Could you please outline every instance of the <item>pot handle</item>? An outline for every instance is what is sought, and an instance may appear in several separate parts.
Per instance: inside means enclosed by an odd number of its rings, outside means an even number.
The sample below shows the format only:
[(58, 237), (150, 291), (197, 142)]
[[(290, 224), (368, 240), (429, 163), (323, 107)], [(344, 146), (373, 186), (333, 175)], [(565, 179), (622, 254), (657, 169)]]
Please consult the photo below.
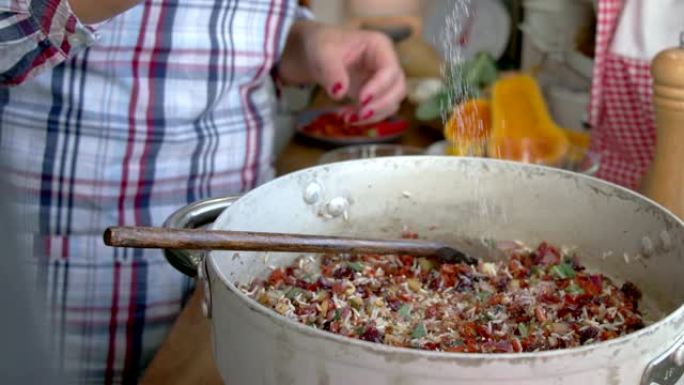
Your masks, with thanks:
[[(163, 227), (170, 228), (198, 228), (209, 224), (215, 221), (222, 212), (233, 204), (240, 196), (229, 196), (231, 197), (214, 198), (198, 201), (183, 207), (175, 212), (164, 222)], [(175, 268), (182, 273), (192, 277), (197, 276), (197, 270), (205, 255), (206, 251), (199, 251), (177, 250), (165, 249), (164, 254), (168, 262)]]
[(650, 363), (646, 369), (641, 381), (641, 385), (675, 385), (684, 373), (684, 335), (681, 335), (673, 345), (666, 351)]

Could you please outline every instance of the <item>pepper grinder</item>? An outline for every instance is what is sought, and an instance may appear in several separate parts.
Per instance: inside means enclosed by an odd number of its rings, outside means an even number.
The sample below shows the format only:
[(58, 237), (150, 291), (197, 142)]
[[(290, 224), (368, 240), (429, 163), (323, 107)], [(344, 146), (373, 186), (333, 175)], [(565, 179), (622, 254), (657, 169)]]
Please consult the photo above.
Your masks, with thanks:
[(647, 196), (666, 207), (679, 217), (684, 219), (684, 31), (680, 36), (680, 47), (666, 50), (658, 54), (653, 61), (652, 65), (653, 87), (653, 101), (655, 110), (656, 126), (656, 144), (654, 160), (644, 182), (642, 190)]

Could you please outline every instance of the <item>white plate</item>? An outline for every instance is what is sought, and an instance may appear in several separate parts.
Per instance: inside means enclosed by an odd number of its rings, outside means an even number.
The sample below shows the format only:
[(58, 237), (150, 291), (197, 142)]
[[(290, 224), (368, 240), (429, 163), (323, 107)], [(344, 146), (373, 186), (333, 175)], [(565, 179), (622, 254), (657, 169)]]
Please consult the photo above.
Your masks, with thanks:
[[(466, 25), (465, 30), (467, 38), (461, 46), (463, 60), (471, 59), (480, 52), (486, 52), (498, 59), (503, 55), (508, 44), (510, 35), (511, 21), (509, 13), (499, 0), (471, 0), (471, 19), (460, 21), (456, 24)], [(443, 32), (447, 27), (447, 19), (444, 15), (452, 15), (454, 0), (431, 0), (429, 9), (425, 17), (423, 37), (425, 41), (432, 45), (441, 53), (443, 58), (447, 58), (446, 50), (442, 43), (443, 39)]]

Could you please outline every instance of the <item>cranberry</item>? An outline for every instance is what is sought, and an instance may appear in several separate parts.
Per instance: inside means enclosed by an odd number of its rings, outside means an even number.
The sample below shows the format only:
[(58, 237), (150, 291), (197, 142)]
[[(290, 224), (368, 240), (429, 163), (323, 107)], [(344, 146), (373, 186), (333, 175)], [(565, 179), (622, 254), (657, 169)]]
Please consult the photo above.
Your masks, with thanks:
[(389, 305), (390, 309), (396, 312), (397, 311), (402, 307), (403, 304), (404, 303), (396, 298), (392, 298), (387, 300)]
[(628, 281), (622, 285), (621, 289), (620, 289), (627, 299), (635, 303), (642, 298), (642, 294), (638, 287), (632, 283)]
[(383, 337), (377, 328), (371, 326), (366, 329), (364, 333), (360, 336), (361, 339), (366, 341), (379, 343), (383, 341)]
[(587, 341), (591, 339), (595, 339), (599, 334), (600, 330), (597, 328), (592, 326), (590, 327), (589, 327), (579, 331), (580, 342), (583, 344)]
[(345, 266), (340, 267), (333, 272), (333, 277), (338, 279), (347, 278), (352, 278), (353, 276), (353, 270), (348, 267), (349, 266), (343, 265)]
[(323, 276), (321, 276), (318, 281), (318, 285), (322, 288), (327, 289), (331, 289), (332, 287), (332, 283), (327, 279)]
[(422, 348), (426, 350), (430, 350), (432, 351), (437, 350), (440, 348), (440, 344), (436, 342), (427, 342), (423, 344)]

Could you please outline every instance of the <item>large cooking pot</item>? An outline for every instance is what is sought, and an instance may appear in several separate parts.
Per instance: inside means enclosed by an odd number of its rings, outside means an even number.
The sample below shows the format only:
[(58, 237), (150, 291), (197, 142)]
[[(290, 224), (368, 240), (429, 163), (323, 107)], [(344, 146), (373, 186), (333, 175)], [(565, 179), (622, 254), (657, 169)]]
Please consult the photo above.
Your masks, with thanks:
[(467, 384), (675, 384), (684, 370), (684, 283), (681, 273), (684, 262), (684, 224), (662, 207), (630, 191), (594, 178), (549, 168), (502, 161), (448, 157), (396, 157), (346, 162), (312, 168), (281, 177), (252, 191), (236, 200), (230, 198), (205, 201), (183, 209), (168, 221), (171, 226), (198, 225), (225, 208), (213, 225), (213, 229), (397, 237), (406, 225), (426, 238), (454, 243), (465, 248), (477, 248), (489, 239), (520, 240), (534, 244), (541, 241), (576, 246), (586, 265), (619, 280), (631, 280), (646, 293), (642, 306), (655, 324), (622, 338), (581, 348), (535, 353), (505, 354), (468, 354), (432, 352), (392, 347), (337, 336), (293, 322), (264, 307), (241, 293), (235, 285), (267, 274), (269, 266), (289, 264), (298, 255), (290, 254), (214, 251), (203, 259), (176, 253), (167, 255), (174, 265), (191, 274), (199, 261), (199, 277), (205, 289), (204, 310), (213, 324), (214, 358), (225, 382), (232, 385), (275, 384), (283, 385), (416, 384), (446, 385)]

